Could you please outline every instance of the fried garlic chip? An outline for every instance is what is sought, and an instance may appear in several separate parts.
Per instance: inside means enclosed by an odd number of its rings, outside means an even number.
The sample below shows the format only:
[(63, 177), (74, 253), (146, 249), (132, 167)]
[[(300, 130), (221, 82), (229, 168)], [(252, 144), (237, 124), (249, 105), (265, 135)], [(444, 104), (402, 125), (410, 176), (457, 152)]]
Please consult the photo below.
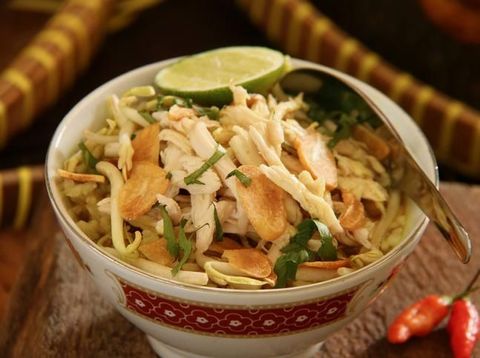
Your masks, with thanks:
[(365, 219), (365, 212), (363, 204), (352, 194), (346, 191), (342, 192), (342, 197), (346, 207), (345, 211), (342, 214), (339, 218), (339, 221), (343, 228), (353, 231), (362, 227), (364, 223)]
[(366, 199), (361, 202), (363, 203), (366, 215), (373, 220), (380, 220), (385, 211), (383, 204), (373, 201)]
[(155, 123), (139, 131), (132, 142), (132, 146), (134, 150), (133, 159), (132, 157), (133, 162), (147, 161), (154, 164), (158, 164), (159, 153), (160, 149), (159, 137), (160, 127), (159, 123)]
[(125, 183), (119, 193), (119, 207), (121, 215), (125, 220), (133, 220), (149, 211), (155, 202), (157, 194), (163, 194), (169, 185), (169, 181), (166, 177), (166, 172), (157, 165), (147, 161), (135, 162), (128, 179)]
[(294, 143), (294, 146), (297, 151), (299, 159), (302, 164), (312, 175), (315, 179), (324, 177), (327, 189), (332, 190), (337, 186), (337, 170), (335, 160), (332, 153), (328, 148), (320, 133), (316, 132), (313, 132), (297, 138)]
[(236, 188), (240, 202), (247, 215), (250, 222), (258, 234), (263, 240), (272, 241), (278, 238), (285, 230), (287, 226), (287, 215), (284, 200), (285, 192), (271, 181), (255, 166), (244, 165), (238, 168), (241, 172), (251, 179), (251, 184), (247, 187), (237, 180)]
[(249, 276), (257, 278), (265, 278), (271, 275), (272, 271), (272, 265), (267, 256), (257, 249), (249, 248), (245, 249), (226, 250), (224, 251), (222, 257), (228, 260), (229, 264), (241, 271)]
[(236, 241), (230, 238), (226, 237), (224, 237), (222, 241), (216, 241), (212, 242), (208, 249), (208, 251), (214, 252), (218, 254), (222, 254), (226, 250), (231, 250), (240, 249), (244, 246), (241, 245)]
[(272, 275), (268, 277), (260, 279), (243, 276), (242, 272), (235, 268), (229, 263), (212, 260), (205, 263), (204, 268), (210, 280), (221, 286), (230, 286), (231, 288), (242, 289), (259, 289), (266, 285), (273, 287), (275, 286), (276, 278), (275, 274), (272, 271)]
[(345, 259), (344, 260), (330, 261), (324, 261), (306, 262), (299, 265), (296, 275), (296, 280), (310, 282), (320, 282), (332, 279), (338, 276), (338, 269), (348, 267), (350, 266), (350, 262)]
[(300, 266), (305, 267), (307, 267), (317, 269), (332, 270), (336, 270), (341, 267), (349, 267), (351, 262), (347, 259), (341, 259), (343, 260), (329, 261), (320, 261), (306, 262), (301, 264)]
[(145, 244), (140, 245), (138, 249), (146, 258), (152, 261), (160, 264), (168, 266), (174, 262), (174, 258), (170, 255), (167, 249), (167, 241), (161, 237), (160, 239), (149, 242)]
[(58, 169), (58, 175), (63, 178), (72, 180), (74, 181), (83, 183), (88, 182), (104, 183), (106, 178), (102, 175), (92, 174), (76, 173), (68, 171), (62, 169)]
[(385, 140), (384, 140), (374, 132), (362, 125), (356, 125), (353, 130), (353, 137), (357, 140), (362, 142), (366, 144), (369, 153), (379, 160), (385, 159), (390, 153), (390, 148)]

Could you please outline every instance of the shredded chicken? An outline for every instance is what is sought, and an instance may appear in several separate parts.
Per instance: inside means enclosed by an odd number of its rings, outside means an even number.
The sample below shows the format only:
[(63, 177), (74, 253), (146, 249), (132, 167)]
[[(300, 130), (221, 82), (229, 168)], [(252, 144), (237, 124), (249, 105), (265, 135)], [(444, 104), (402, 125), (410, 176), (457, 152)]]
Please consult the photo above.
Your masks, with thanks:
[(183, 135), (174, 130), (169, 129), (165, 129), (160, 132), (160, 133), (159, 137), (160, 141), (164, 141), (169, 142), (173, 144), (183, 151), (185, 154), (192, 155), (193, 151), (190, 143), (188, 139)]
[(236, 125), (242, 127), (246, 129), (252, 125), (266, 121), (267, 120), (249, 108), (245, 106), (228, 106), (221, 111), (220, 120), (220, 124), (228, 128), (232, 127)]
[[(259, 123), (255, 126), (251, 126), (249, 129), (249, 133), (250, 137), (256, 146), (258, 151), (266, 162), (270, 165), (276, 165), (282, 167), (284, 166), (280, 158), (280, 154), (273, 145), (269, 143), (266, 137), (266, 127), (263, 123)], [(280, 149), (281, 152), (281, 146)]]
[(128, 178), (127, 177), (127, 172), (132, 169), (133, 162), (132, 160), (134, 152), (131, 142), (131, 137), (135, 128), (134, 123), (128, 120), (121, 110), (118, 97), (113, 94), (110, 98), (110, 110), (115, 120), (120, 128), (119, 137), (120, 148), (119, 151), (119, 157), (117, 165), (122, 172), (124, 179)]
[(236, 106), (247, 106), (247, 102), (249, 98), (248, 92), (242, 87), (238, 86), (235, 86), (231, 85), (230, 88), (231, 91), (233, 96), (233, 105)]
[[(158, 94), (153, 86), (140, 86), (127, 91), (120, 97), (113, 95), (108, 100), (109, 115), (102, 129), (84, 131), (84, 144), (57, 171), (79, 227), (107, 252), (155, 275), (195, 284), (242, 289), (270, 288), (285, 279), (282, 267), (295, 264), (291, 258), (309, 252), (307, 260), (296, 266), (296, 275), (283, 285), (295, 286), (317, 282), (348, 274), (380, 258), (401, 241), (407, 214), (401, 194), (390, 189), (391, 173), (388, 168), (389, 144), (381, 139), (372, 127), (355, 129), (354, 136), (340, 140), (332, 150), (330, 140), (338, 125), (333, 117), (320, 123), (312, 122), (303, 94), (291, 99), (276, 86), (268, 96), (248, 92), (244, 88), (231, 85), (232, 102), (220, 108), (208, 108), (175, 96)], [(319, 250), (329, 244), (336, 254), (330, 259), (320, 259)], [(311, 237), (304, 237), (313, 226)]]
[[(191, 131), (188, 135), (191, 145), (198, 156), (204, 160), (206, 160), (214, 154), (216, 150), (225, 151), (225, 149), (221, 148), (215, 141), (204, 123), (198, 121), (193, 127)], [(233, 180), (225, 179), (230, 172), (236, 168), (235, 164), (227, 156), (223, 156), (215, 165), (215, 168), (228, 187), (234, 192), (232, 181)]]
[(215, 230), (213, 196), (210, 194), (191, 194), (191, 216), (193, 224), (197, 228), (196, 237), (196, 248), (199, 253), (204, 253), (210, 245), (213, 239), (213, 234)]
[(202, 184), (185, 184), (184, 178), (195, 171), (202, 165), (204, 164), (204, 161), (198, 157), (194, 156), (185, 156), (185, 155), (179, 158), (180, 164), (182, 168), (181, 170), (172, 170), (171, 173), (172, 177), (171, 180), (174, 186), (187, 190), (191, 194), (212, 194), (219, 190), (222, 184), (217, 174), (212, 169), (208, 169), (202, 176)]
[(171, 198), (163, 195), (162, 194), (158, 194), (156, 195), (157, 201), (160, 205), (164, 205), (170, 217), (175, 224), (179, 224), (182, 217), (182, 214), (181, 209), (177, 202)]
[(169, 120), (170, 119), (176, 121), (178, 121), (184, 118), (190, 118), (195, 117), (195, 113), (193, 109), (181, 107), (175, 104), (170, 109), (168, 113)]
[(150, 123), (138, 113), (138, 111), (132, 108), (124, 106), (123, 105), (120, 109), (126, 118), (132, 122), (137, 124), (141, 126), (142, 127), (147, 127), (151, 124)]
[(384, 187), (383, 187), (377, 182), (373, 180), (355, 177), (338, 177), (338, 185), (341, 190), (350, 192), (354, 194), (358, 199), (368, 199), (374, 201), (385, 202), (388, 198), (388, 193)]
[(254, 143), (246, 130), (238, 126), (233, 126), (233, 131), (237, 134), (230, 140), (229, 144), (233, 151), (235, 156), (241, 164), (246, 165), (259, 165), (264, 163), (264, 159), (260, 156)]
[(260, 169), (267, 177), (293, 197), (301, 206), (305, 210), (314, 218), (317, 218), (324, 222), (333, 233), (342, 233), (343, 229), (338, 221), (332, 208), (325, 200), (324, 198), (313, 193), (299, 180), (292, 174), (288, 172), (285, 168), (278, 166), (271, 166), (261, 165)]
[(269, 118), (270, 114), (271, 113), (266, 100), (262, 95), (256, 94), (252, 94), (254, 95), (250, 95), (250, 106), (249, 104), (250, 109), (258, 115), (266, 119)]

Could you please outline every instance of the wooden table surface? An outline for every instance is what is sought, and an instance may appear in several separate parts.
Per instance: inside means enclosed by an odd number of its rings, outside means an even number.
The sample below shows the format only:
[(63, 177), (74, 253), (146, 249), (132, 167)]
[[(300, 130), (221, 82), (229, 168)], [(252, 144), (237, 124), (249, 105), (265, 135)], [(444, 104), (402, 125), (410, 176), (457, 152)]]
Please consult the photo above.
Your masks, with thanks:
[[(80, 269), (63, 240), (51, 211), (47, 205), (40, 205), (27, 241), (28, 250), (7, 306), (7, 310), (0, 324), (0, 357), (155, 357), (142, 333), (117, 313), (111, 305), (103, 299), (88, 276)], [(471, 262), (465, 266), (459, 263), (439, 234), (430, 226), (419, 244), (391, 285), (361, 316), (327, 340), (317, 357), (381, 357), (436, 358), (451, 357), (446, 329), (440, 328), (427, 337), (414, 339), (407, 344), (396, 346), (389, 344), (385, 338), (386, 327), (401, 309), (429, 293), (448, 294), (459, 292), (477, 269), (480, 257), (478, 213), (480, 209), (480, 187), (449, 183), (443, 183), (442, 191), (472, 236), (474, 252)], [(480, 357), (480, 345), (475, 352), (475, 357)], [(474, 294), (473, 299), (478, 304), (479, 294)], [(9, 235), (4, 233), (0, 241)]]

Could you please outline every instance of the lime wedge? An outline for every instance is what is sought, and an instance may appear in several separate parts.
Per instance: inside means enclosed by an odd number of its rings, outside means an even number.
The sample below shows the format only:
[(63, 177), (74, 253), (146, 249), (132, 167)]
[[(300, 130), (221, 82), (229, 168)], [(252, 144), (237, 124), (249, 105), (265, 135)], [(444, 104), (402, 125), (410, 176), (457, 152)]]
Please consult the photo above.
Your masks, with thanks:
[(209, 105), (223, 105), (231, 102), (232, 94), (229, 88), (230, 84), (242, 86), (252, 93), (266, 93), (287, 69), (286, 60), (283, 54), (274, 50), (262, 47), (252, 47), (242, 46), (240, 47), (227, 47), (205, 52), (185, 58), (161, 70), (155, 77), (155, 83), (163, 93), (176, 95), (191, 98), (196, 102)]

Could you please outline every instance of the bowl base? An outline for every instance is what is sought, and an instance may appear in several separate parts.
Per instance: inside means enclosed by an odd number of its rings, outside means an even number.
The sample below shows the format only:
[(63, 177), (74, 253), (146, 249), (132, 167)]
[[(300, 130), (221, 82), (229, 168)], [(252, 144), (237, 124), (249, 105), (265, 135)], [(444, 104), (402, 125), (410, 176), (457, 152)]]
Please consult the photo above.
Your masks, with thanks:
[[(200, 355), (179, 349), (147, 335), (147, 338), (152, 348), (157, 355), (163, 358), (214, 358), (208, 356)], [(305, 351), (284, 355), (272, 355), (272, 357), (279, 358), (310, 358), (315, 357), (321, 348), (323, 341), (310, 347)]]

